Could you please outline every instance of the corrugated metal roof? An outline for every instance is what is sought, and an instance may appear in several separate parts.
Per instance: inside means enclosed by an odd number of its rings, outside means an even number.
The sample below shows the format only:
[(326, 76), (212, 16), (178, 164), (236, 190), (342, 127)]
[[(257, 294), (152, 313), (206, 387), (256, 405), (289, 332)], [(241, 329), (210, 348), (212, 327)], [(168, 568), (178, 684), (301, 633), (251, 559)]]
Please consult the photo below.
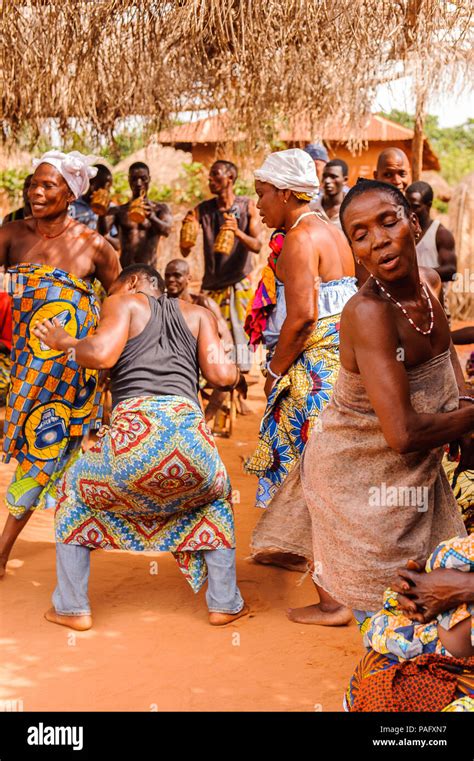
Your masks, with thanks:
[[(229, 141), (243, 141), (245, 137), (244, 133), (232, 134), (229, 123), (229, 118), (225, 113), (189, 122), (160, 132), (157, 136), (157, 141), (163, 145), (204, 144), (224, 144)], [(369, 142), (407, 142), (413, 140), (413, 131), (379, 115), (372, 114), (360, 136), (362, 140)], [(309, 124), (302, 120), (300, 125), (296, 124), (291, 130), (282, 129), (278, 135), (280, 141), (290, 143), (310, 143), (314, 138), (314, 133)], [(335, 124), (323, 131), (322, 140), (333, 143), (345, 143), (349, 140), (347, 128), (340, 124)], [(439, 160), (425, 137), (423, 147), (423, 168), (439, 171), (440, 167)]]
[[(163, 144), (178, 143), (224, 143), (230, 139), (229, 119), (225, 114), (209, 117), (186, 123), (161, 132), (157, 135), (158, 142)], [(361, 135), (362, 140), (377, 141), (411, 140), (413, 136), (413, 131), (378, 115), (372, 115)], [(303, 141), (310, 142), (314, 137), (314, 133), (309, 124), (297, 124), (290, 130), (282, 129), (277, 137), (281, 140), (287, 142)], [(342, 142), (348, 139), (347, 130), (343, 125), (335, 124), (323, 130), (322, 139)], [(244, 139), (244, 135), (238, 135), (232, 139)]]

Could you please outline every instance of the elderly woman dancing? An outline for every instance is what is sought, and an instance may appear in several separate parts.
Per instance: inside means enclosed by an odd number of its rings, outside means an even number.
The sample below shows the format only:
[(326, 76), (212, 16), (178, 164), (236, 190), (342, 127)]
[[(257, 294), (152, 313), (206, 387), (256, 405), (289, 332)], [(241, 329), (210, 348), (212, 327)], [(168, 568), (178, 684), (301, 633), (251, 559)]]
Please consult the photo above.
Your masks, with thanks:
[(342, 225), (356, 258), (366, 267), (371, 276), (344, 309), (341, 321), (341, 368), (330, 403), (321, 417), (321, 430), (311, 437), (291, 487), (293, 502), (306, 501), (312, 521), (314, 580), (323, 592), (323, 603), (307, 609), (308, 623), (329, 623), (331, 607), (326, 600), (328, 595), (355, 611), (362, 628), (366, 619), (380, 607), (381, 596), (398, 569), (409, 559), (422, 561), (445, 539), (467, 533), (442, 467), (443, 444), (461, 441), (460, 470), (472, 466), (472, 439), (467, 434), (474, 428), (474, 405), (467, 393), (442, 306), (432, 293), (434, 271), (417, 268), (415, 241), (421, 230), (403, 195), (395, 188), (384, 183), (363, 180), (348, 193), (341, 207)]

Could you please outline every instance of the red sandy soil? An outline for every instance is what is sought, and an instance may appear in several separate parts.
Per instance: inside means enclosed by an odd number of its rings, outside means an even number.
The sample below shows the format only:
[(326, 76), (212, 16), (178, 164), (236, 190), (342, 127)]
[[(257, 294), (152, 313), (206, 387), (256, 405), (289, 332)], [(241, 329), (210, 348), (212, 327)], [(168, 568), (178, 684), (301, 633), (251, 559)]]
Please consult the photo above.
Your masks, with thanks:
[[(247, 562), (250, 534), (260, 514), (254, 506), (256, 479), (242, 473), (242, 458), (252, 453), (264, 404), (261, 384), (251, 387), (248, 399), (253, 414), (239, 418), (232, 439), (218, 439), (219, 449), (229, 471), (234, 490), (240, 490), (240, 504), (236, 505), (238, 577), (242, 594), (251, 605), (252, 615), (222, 629), (209, 626), (203, 590), (195, 596), (169, 553), (149, 554), (98, 551), (93, 554), (90, 589), (94, 625), (90, 631), (72, 634), (69, 629), (48, 623), (42, 616), (49, 606), (55, 582), (55, 559), (53, 517), (51, 510), (34, 515), (14, 548), (5, 579), (0, 584), (0, 700), (22, 700), (24, 711), (74, 710), (171, 711), (239, 711), (316, 711), (342, 710), (342, 698), (349, 677), (363, 650), (356, 624), (338, 629), (299, 625), (286, 620), (286, 608), (308, 604), (317, 600), (309, 577), (300, 586), (301, 574)], [(2, 497), (15, 465), (0, 465), (0, 488)], [(158, 560), (158, 575), (150, 575), (150, 562)], [(0, 512), (3, 523), (7, 513), (2, 501)]]
[[(14, 549), (1, 589), (0, 670), (0, 700), (21, 700), (25, 711), (73, 710), (170, 711), (241, 711), (342, 711), (342, 697), (353, 668), (364, 651), (356, 625), (340, 628), (323, 628), (296, 624), (286, 620), (285, 609), (317, 601), (311, 580), (291, 571), (248, 563), (250, 534), (260, 515), (253, 502), (257, 479), (243, 474), (241, 460), (253, 452), (264, 404), (261, 383), (250, 388), (249, 403), (253, 414), (239, 419), (232, 439), (217, 441), (235, 489), (240, 491), (240, 504), (236, 505), (238, 576), (242, 593), (251, 606), (252, 615), (222, 629), (209, 626), (203, 590), (195, 596), (169, 554), (138, 554), (98, 551), (93, 556), (90, 588), (94, 625), (90, 632), (76, 633), (44, 621), (43, 614), (49, 606), (55, 582), (55, 559), (52, 511), (34, 515)], [(0, 465), (0, 490), (4, 490), (15, 466)], [(150, 563), (158, 560), (158, 575), (150, 575)], [(471, 347), (462, 347), (462, 364)], [(2, 503), (0, 510), (3, 523), (7, 513)]]

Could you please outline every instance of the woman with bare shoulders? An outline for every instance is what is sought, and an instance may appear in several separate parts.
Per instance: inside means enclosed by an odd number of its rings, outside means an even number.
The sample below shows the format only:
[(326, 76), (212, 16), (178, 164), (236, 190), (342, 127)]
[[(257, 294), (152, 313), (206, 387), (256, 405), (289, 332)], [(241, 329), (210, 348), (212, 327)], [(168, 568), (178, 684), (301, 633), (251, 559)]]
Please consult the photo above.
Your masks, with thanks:
[(441, 304), (435, 297), (427, 273), (417, 267), (415, 244), (420, 226), (401, 192), (386, 183), (363, 180), (348, 193), (341, 207), (341, 223), (357, 260), (366, 267), (371, 276), (343, 310), (340, 335), (341, 368), (330, 403), (321, 417), (318, 433), (310, 437), (302, 459), (300, 497), (305, 499), (312, 519), (314, 580), (321, 591), (321, 604), (289, 612), (292, 620), (330, 626), (333, 613), (342, 604), (352, 609), (362, 624), (372, 612), (379, 609), (384, 590), (399, 568), (410, 559), (418, 561), (427, 557), (442, 540), (467, 533), (442, 467), (443, 444), (460, 441), (461, 453), (459, 471), (472, 466), (473, 448), (470, 434), (474, 426), (474, 404), (468, 395)]

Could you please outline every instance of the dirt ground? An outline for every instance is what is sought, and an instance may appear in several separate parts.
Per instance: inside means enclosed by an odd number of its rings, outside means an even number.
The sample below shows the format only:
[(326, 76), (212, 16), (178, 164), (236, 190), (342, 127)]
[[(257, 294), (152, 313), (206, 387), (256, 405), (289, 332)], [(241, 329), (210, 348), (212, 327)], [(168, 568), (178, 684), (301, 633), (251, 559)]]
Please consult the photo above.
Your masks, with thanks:
[[(242, 473), (242, 458), (253, 452), (264, 402), (261, 383), (250, 388), (249, 399), (252, 414), (239, 420), (232, 439), (218, 439), (218, 445), (241, 501), (236, 506), (238, 576), (242, 593), (251, 606), (252, 616), (223, 629), (209, 627), (203, 590), (195, 596), (169, 554), (94, 552), (90, 587), (94, 626), (89, 632), (77, 633), (44, 621), (43, 612), (48, 608), (55, 581), (55, 560), (52, 511), (34, 515), (13, 551), (1, 589), (0, 618), (0, 701), (18, 700), (25, 711), (75, 710), (168, 711), (238, 711), (341, 711), (344, 689), (363, 648), (356, 624), (342, 628), (322, 628), (291, 623), (285, 616), (286, 608), (316, 601), (311, 580), (296, 573), (252, 564), (247, 560), (250, 534), (260, 514), (253, 504), (256, 479)], [(15, 466), (0, 465), (0, 498)], [(462, 347), (460, 354), (463, 365), (471, 347)], [(7, 515), (2, 503), (0, 512), (2, 524)], [(157, 560), (158, 574), (151, 572)]]
[[(239, 419), (232, 439), (218, 439), (218, 446), (229, 471), (234, 490), (240, 491), (240, 503), (236, 505), (238, 577), (242, 593), (251, 606), (252, 616), (222, 629), (209, 627), (203, 590), (195, 596), (170, 555), (97, 551), (93, 556), (90, 588), (94, 625), (90, 631), (78, 634), (45, 621), (42, 614), (48, 608), (55, 581), (55, 556), (52, 511), (35, 514), (15, 547), (0, 589), (0, 699), (21, 701), (25, 711), (73, 710), (178, 711), (248, 710), (253, 711), (339, 711), (346, 683), (363, 648), (355, 625), (337, 630), (292, 624), (285, 616), (286, 608), (315, 602), (311, 579), (307, 578), (299, 585), (301, 574), (253, 564), (247, 561), (250, 534), (260, 514), (254, 506), (256, 478), (242, 474), (242, 458), (252, 453), (264, 404), (261, 384), (251, 387), (248, 400), (253, 413)], [(1, 464), (0, 469), (0, 494), (1, 498), (15, 466)], [(158, 561), (158, 574), (150, 574), (152, 561)], [(2, 524), (7, 514), (2, 502), (0, 509)]]

